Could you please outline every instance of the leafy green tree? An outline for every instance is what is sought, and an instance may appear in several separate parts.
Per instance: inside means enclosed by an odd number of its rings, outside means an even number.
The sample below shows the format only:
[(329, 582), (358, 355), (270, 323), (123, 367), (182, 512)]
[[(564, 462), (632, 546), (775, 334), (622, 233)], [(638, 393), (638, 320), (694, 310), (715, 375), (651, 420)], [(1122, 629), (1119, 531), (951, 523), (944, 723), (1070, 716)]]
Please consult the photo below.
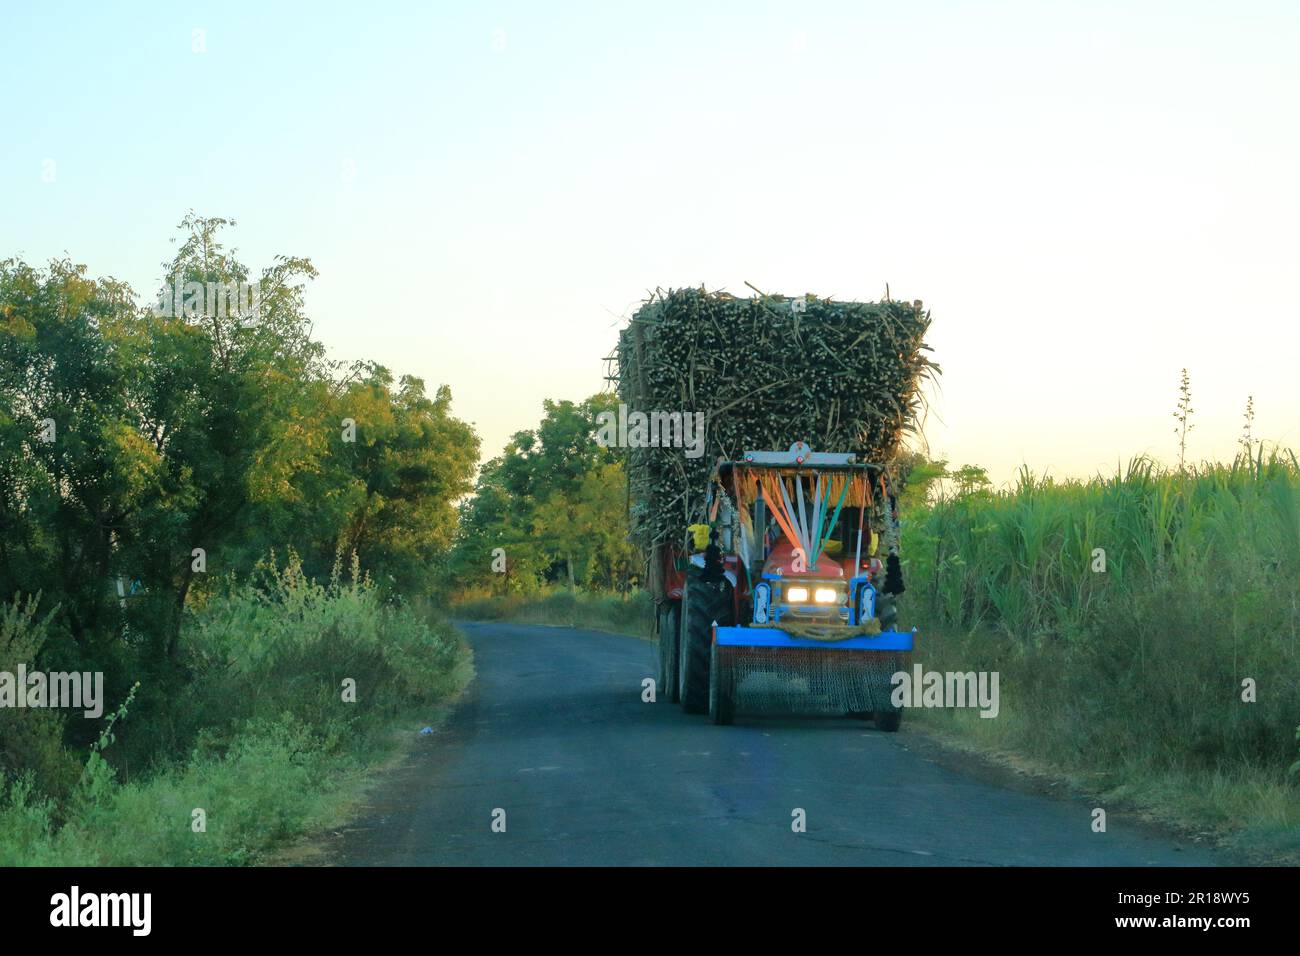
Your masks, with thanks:
[(513, 498), (505, 485), (502, 456), (485, 463), (477, 480), (473, 496), (460, 504), (456, 540), (452, 552), (449, 572), (450, 584), (459, 591), (484, 588), (500, 593), (534, 590), (551, 561), (538, 546), (532, 532), (532, 510), (525, 501)]
[(453, 542), (457, 517), (455, 501), (470, 493), (480, 442), (470, 426), (450, 415), (451, 393), (444, 385), (430, 398), (421, 379), (403, 375), (394, 391), (392, 374), (380, 366), (372, 366), (366, 378), (350, 387), (337, 401), (337, 408), (356, 424), (356, 441), (340, 443), (336, 460), (346, 463), (355, 504), (340, 542), (345, 550), (367, 555), (371, 566), (384, 569), (387, 579), (399, 590), (426, 589), (433, 585), (429, 573)]
[(130, 344), (135, 307), (129, 288), (111, 279), (88, 279), (84, 268), (61, 259), (42, 272), (14, 259), (0, 263), (0, 587), (5, 595), (43, 593), (45, 608), (59, 607), (58, 630), (84, 651), (102, 630), (115, 627), (119, 612), (107, 584), (121, 566), (114, 545), (133, 518), (147, 506), (159, 459), (129, 423), (137, 396)]
[[(597, 441), (597, 413), (614, 407), (614, 397), (600, 394), (581, 402), (545, 400), (543, 419), (536, 428), (515, 433), (502, 455), (483, 466), (473, 500), (461, 510), (461, 526), (453, 565), (460, 587), (489, 586), (498, 589), (528, 589), (531, 579), (563, 580), (571, 586), (627, 587), (633, 560), (627, 537), (627, 490), (620, 450), (601, 446)], [(492, 577), (491, 552), (494, 547), (504, 547), (513, 578)]]
[(610, 461), (599, 465), (585, 476), (577, 498), (581, 502), (579, 517), (587, 528), (584, 552), (585, 583), (627, 592), (633, 584), (637, 559), (636, 551), (630, 541), (627, 517), (627, 479), (624, 464), (618, 461)]
[[(137, 710), (156, 718), (173, 706), (187, 677), (180, 636), (187, 606), (215, 590), (219, 578), (244, 576), (273, 548), (306, 554), (311, 574), (327, 574), (338, 552), (357, 551), (367, 572), (393, 589), (424, 589), (439, 570), (456, 531), (456, 501), (469, 492), (479, 445), (471, 427), (451, 415), (451, 394), (443, 387), (429, 397), (422, 382), (365, 362), (346, 366), (326, 360), (305, 311), (302, 292), (316, 271), (307, 259), (280, 256), (256, 278), (221, 241), (230, 221), (190, 214), (181, 222), (182, 240), (166, 269), (158, 306), (141, 306), (131, 288), (110, 278), (94, 279), (65, 259), (38, 270), (14, 258), (0, 262), (0, 596), (41, 594), (41, 609), (51, 615), (41, 655), (61, 668), (105, 670), (109, 697), (120, 699), (137, 679), (144, 679)], [(343, 418), (355, 420), (354, 442), (344, 437)], [(248, 292), (232, 310), (225, 292)]]
[[(231, 221), (188, 215), (180, 226), (187, 235), (167, 269), (168, 285), (194, 283), (206, 293), (202, 309), (165, 316), (142, 310), (133, 323), (132, 366), (139, 370), (133, 393), (133, 421), (122, 423), (150, 443), (155, 458), (147, 502), (117, 538), (126, 573), (149, 584), (136, 607), (150, 619), (147, 629), (164, 642), (167, 658), (177, 658), (182, 611), (191, 588), (213, 581), (213, 576), (238, 570), (261, 545), (255, 505), (292, 497), (292, 475), (311, 466), (324, 449), (314, 386), (327, 372), (322, 346), (312, 340), (303, 305), (304, 282), (317, 274), (308, 260), (282, 257), (256, 281), (221, 243), (219, 233)], [(230, 314), (213, 300), (212, 290), (251, 281), (261, 301), (256, 316)]]
[(992, 487), (992, 483), (988, 476), (986, 469), (981, 466), (966, 464), (946, 475), (955, 483), (957, 497), (968, 497), (988, 494)]

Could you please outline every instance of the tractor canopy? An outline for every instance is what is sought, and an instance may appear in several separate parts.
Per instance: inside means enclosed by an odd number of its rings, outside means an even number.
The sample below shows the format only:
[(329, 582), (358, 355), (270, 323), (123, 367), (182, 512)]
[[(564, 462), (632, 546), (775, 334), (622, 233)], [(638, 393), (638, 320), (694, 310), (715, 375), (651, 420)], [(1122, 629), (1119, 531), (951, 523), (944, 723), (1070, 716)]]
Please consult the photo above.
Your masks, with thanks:
[(746, 452), (742, 460), (719, 462), (716, 479), (734, 504), (739, 522), (740, 551), (759, 578), (851, 579), (870, 569), (876, 541), (870, 526), (883, 469), (872, 464), (858, 463), (852, 454), (815, 453), (799, 441), (787, 452)]

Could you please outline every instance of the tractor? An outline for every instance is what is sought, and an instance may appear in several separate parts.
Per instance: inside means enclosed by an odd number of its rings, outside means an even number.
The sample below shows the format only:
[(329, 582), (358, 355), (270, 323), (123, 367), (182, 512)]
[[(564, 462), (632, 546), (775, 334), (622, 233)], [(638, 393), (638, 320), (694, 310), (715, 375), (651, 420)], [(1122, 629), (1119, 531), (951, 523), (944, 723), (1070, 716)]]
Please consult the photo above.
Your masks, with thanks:
[(898, 553), (897, 499), (886, 468), (857, 461), (854, 454), (820, 453), (797, 441), (787, 452), (750, 451), (739, 460), (719, 460), (710, 473), (703, 514), (679, 547), (663, 549), (659, 614), (660, 686), (689, 713), (708, 713), (715, 724), (731, 724), (736, 713), (822, 713), (873, 719), (878, 729), (898, 731), (902, 711), (891, 702), (892, 676), (908, 667), (916, 632), (897, 629), (897, 600), (904, 590)]

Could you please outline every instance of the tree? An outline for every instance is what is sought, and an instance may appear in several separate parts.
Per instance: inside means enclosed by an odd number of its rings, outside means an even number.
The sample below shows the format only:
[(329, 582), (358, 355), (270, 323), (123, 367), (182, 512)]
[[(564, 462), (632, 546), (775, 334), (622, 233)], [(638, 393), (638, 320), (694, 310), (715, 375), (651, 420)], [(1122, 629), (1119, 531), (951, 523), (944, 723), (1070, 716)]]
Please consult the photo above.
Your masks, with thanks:
[(42, 592), (45, 608), (59, 607), (56, 629), (84, 651), (103, 628), (115, 626), (118, 609), (108, 593), (107, 582), (120, 567), (113, 545), (128, 521), (145, 507), (159, 468), (159, 457), (130, 426), (138, 373), (131, 358), (134, 304), (130, 288), (111, 279), (88, 279), (85, 268), (60, 259), (43, 272), (13, 259), (0, 263), (0, 495), (0, 594)]
[(571, 586), (625, 587), (631, 571), (632, 551), (627, 541), (626, 478), (617, 451), (596, 442), (596, 416), (616, 403), (611, 395), (595, 395), (580, 403), (547, 400), (543, 403), (544, 417), (536, 428), (516, 432), (500, 457), (486, 463), (479, 477), (474, 500), (463, 509), (454, 562), (458, 583), (467, 588), (493, 582), (489, 556), (494, 547), (506, 548), (508, 566), (524, 576), (502, 582), (502, 587), (527, 588), (529, 578), (561, 578)]
[[(15, 259), (0, 261), (0, 595), (42, 593), (42, 608), (53, 610), (44, 653), (75, 669), (105, 670), (109, 694), (118, 696), (143, 670), (153, 672), (141, 702), (169, 693), (185, 678), (179, 637), (186, 607), (224, 576), (245, 577), (272, 547), (308, 555), (314, 573), (326, 574), (338, 550), (359, 550), (363, 567), (394, 588), (426, 587), (454, 537), (457, 499), (468, 493), (479, 444), (471, 428), (451, 415), (451, 394), (445, 387), (429, 397), (422, 382), (367, 363), (327, 362), (304, 310), (303, 287), (316, 273), (308, 259), (280, 256), (256, 278), (220, 240), (230, 221), (189, 214), (180, 225), (184, 237), (167, 269), (159, 307), (142, 307), (129, 287), (110, 278), (90, 279), (84, 267), (59, 259), (42, 271)], [(222, 290), (244, 288), (254, 309), (230, 309)], [(355, 420), (354, 443), (340, 427), (345, 416)]]
[[(137, 609), (151, 618), (149, 630), (166, 642), (167, 657), (177, 658), (182, 613), (191, 588), (214, 579), (208, 575), (236, 571), (267, 543), (261, 538), (255, 512), (294, 498), (293, 475), (311, 471), (326, 447), (319, 415), (320, 380), (328, 370), (321, 345), (310, 338), (310, 323), (303, 311), (303, 284), (317, 273), (307, 259), (281, 257), (256, 280), (220, 241), (220, 230), (234, 222), (189, 214), (180, 225), (186, 237), (166, 269), (167, 286), (204, 290), (202, 306), (168, 316), (141, 309), (130, 338), (132, 366), (138, 370), (132, 404), (133, 420), (125, 423), (148, 441), (159, 459), (147, 504), (117, 537), (125, 569), (149, 585)], [(212, 290), (251, 281), (258, 290), (259, 308), (256, 317), (232, 314), (213, 301)], [(202, 550), (202, 563), (195, 560), (195, 549)]]
[(372, 567), (380, 567), (397, 590), (424, 590), (433, 584), (429, 576), (439, 558), (452, 544), (457, 516), (455, 501), (470, 492), (480, 442), (470, 426), (450, 415), (451, 392), (443, 385), (430, 400), (421, 379), (403, 375), (394, 391), (391, 372), (374, 365), (365, 379), (352, 385), (340, 398), (337, 408), (356, 424), (356, 442), (343, 442), (340, 435), (337, 460), (346, 464), (356, 506), (349, 517), (341, 543), (345, 550), (365, 554)]
[(957, 497), (969, 497), (987, 493), (992, 484), (984, 467), (966, 464), (954, 471), (948, 473), (947, 477), (952, 479), (956, 484), (956, 491)]

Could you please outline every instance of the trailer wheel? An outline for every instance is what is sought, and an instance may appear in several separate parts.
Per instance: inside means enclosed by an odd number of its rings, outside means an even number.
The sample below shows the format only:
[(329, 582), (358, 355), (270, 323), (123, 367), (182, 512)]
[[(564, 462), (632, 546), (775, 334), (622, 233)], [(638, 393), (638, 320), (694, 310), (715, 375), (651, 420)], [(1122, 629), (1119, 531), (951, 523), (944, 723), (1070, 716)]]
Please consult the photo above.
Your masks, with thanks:
[(709, 714), (713, 723), (719, 725), (729, 725), (733, 723), (734, 713), (734, 673), (726, 654), (720, 654), (718, 646), (714, 644), (711, 651), (709, 686)]
[(713, 621), (726, 626), (729, 622), (731, 608), (729, 586), (726, 581), (709, 582), (690, 577), (687, 582), (684, 602), (682, 638), (679, 653), (679, 691), (681, 704), (687, 713), (702, 714), (708, 711), (709, 689), (709, 671)]
[(676, 703), (680, 700), (678, 681), (678, 660), (680, 641), (681, 601), (666, 601), (660, 606), (658, 625), (659, 657), (659, 693), (665, 695), (670, 703)]
[(875, 711), (874, 720), (875, 724), (878, 729), (884, 732), (898, 732), (901, 723), (902, 711), (900, 710)]

